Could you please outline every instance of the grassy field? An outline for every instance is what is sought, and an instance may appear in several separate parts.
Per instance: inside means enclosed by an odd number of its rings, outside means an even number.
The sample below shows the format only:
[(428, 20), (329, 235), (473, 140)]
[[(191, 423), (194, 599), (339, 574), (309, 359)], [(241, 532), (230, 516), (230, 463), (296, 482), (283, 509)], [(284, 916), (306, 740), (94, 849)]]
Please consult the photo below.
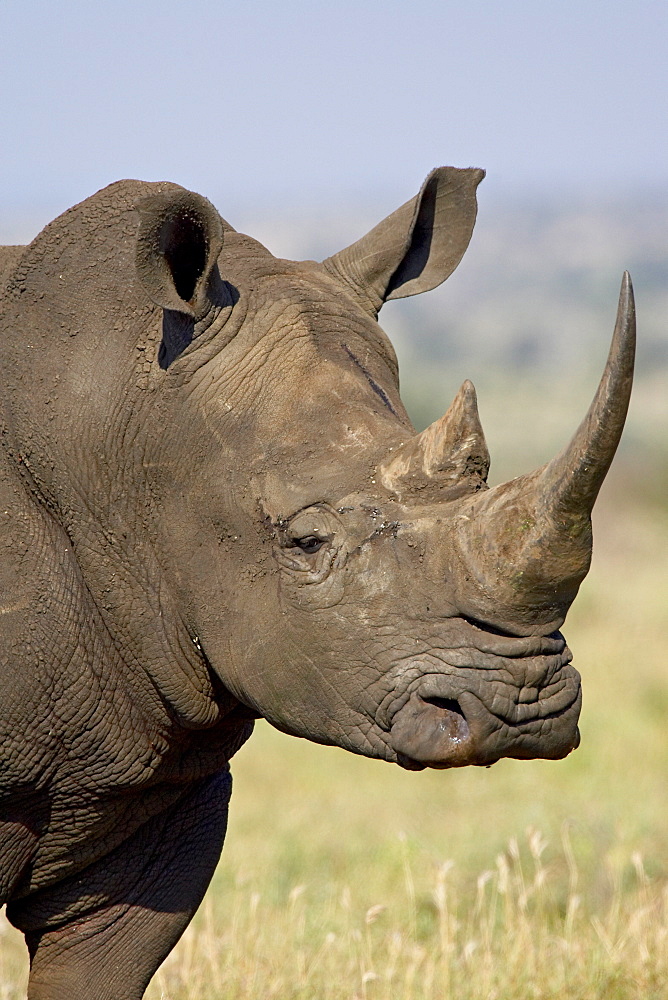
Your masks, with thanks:
[[(200, 914), (148, 989), (151, 1000), (248, 1000), (252, 997), (312, 1000), (521, 1000), (564, 997), (579, 1000), (664, 1000), (668, 997), (668, 673), (665, 651), (668, 620), (668, 519), (661, 507), (624, 508), (610, 489), (601, 507), (594, 569), (574, 606), (565, 630), (585, 685), (581, 748), (563, 762), (500, 762), (492, 768), (416, 774), (282, 736), (263, 724), (234, 761), (235, 790), (228, 838), (221, 865)], [(26, 971), (22, 947), (11, 927), (0, 923), (0, 1000), (22, 997)]]

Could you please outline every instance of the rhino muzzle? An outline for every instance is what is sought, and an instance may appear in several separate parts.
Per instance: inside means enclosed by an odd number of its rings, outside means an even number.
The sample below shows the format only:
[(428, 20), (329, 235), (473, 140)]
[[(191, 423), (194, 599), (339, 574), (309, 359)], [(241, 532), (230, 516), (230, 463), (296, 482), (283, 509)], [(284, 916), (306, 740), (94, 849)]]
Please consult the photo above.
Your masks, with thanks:
[(445, 662), (441, 673), (434, 671), (434, 656), (412, 666), (411, 675), (422, 669), (422, 676), (412, 682), (391, 718), (389, 740), (400, 764), (409, 769), (459, 767), (469, 765), (488, 766), (504, 757), (523, 759), (561, 759), (579, 745), (578, 719), (581, 705), (580, 676), (570, 663), (571, 655), (560, 635), (546, 637), (502, 638), (495, 649), (488, 643), (481, 662), (480, 647), (471, 651), (471, 659), (485, 665), (472, 668), (454, 668)]

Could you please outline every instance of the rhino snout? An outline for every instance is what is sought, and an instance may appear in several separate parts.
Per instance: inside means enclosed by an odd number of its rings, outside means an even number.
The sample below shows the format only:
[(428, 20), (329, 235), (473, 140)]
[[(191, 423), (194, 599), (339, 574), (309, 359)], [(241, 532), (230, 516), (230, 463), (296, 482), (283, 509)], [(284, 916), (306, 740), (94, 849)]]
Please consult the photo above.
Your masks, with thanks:
[(555, 709), (517, 723), (499, 718), (486, 708), (480, 698), (470, 692), (461, 692), (457, 698), (436, 696), (413, 691), (409, 699), (393, 718), (388, 741), (397, 755), (397, 763), (408, 769), (463, 767), (468, 765), (489, 766), (504, 757), (524, 759), (562, 759), (579, 745), (580, 738), (577, 724), (581, 701), (579, 682), (576, 672), (572, 671), (573, 676), (555, 699)]

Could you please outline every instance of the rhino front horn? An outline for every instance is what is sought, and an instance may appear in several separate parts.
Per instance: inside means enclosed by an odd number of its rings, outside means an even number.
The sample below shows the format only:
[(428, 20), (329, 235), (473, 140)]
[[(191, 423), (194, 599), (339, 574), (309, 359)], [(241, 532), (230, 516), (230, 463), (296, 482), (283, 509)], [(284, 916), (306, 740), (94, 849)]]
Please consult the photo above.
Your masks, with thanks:
[(546, 467), (541, 477), (540, 488), (546, 503), (557, 516), (574, 517), (588, 517), (618, 446), (627, 413), (632, 387), (636, 336), (633, 291), (629, 273), (625, 272), (622, 282), (615, 330), (606, 366), (596, 394), (589, 411), (566, 449)]
[(630, 399), (635, 353), (635, 312), (630, 274), (625, 273), (622, 283), (615, 329), (605, 369), (590, 409), (567, 447), (545, 467), (466, 500), (455, 530), (461, 564), (457, 572), (461, 611), (514, 631), (529, 632), (560, 625), (590, 565), (592, 543), (590, 519), (592, 508), (619, 443)]

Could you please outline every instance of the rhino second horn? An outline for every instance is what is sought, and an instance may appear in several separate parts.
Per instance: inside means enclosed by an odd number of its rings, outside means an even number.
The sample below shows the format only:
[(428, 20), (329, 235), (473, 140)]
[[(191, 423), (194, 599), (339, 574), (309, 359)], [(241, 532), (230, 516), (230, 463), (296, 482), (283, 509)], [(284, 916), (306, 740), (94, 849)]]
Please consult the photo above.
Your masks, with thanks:
[(445, 415), (405, 443), (380, 467), (379, 474), (385, 487), (398, 493), (432, 480), (455, 483), (463, 477), (475, 475), (479, 485), (486, 481), (490, 462), (489, 455), (479, 417), (475, 387), (466, 379)]

